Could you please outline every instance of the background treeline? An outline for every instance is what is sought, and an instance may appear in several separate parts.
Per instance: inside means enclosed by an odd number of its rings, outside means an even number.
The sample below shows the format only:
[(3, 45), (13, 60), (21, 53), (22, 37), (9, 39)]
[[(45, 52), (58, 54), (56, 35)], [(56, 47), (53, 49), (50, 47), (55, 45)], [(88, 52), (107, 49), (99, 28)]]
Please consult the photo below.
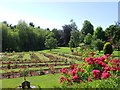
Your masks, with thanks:
[(13, 52), (11, 51), (36, 51), (46, 49), (50, 49), (55, 48), (58, 46), (64, 46), (77, 47), (81, 45), (82, 44), (89, 46), (92, 48), (96, 48), (99, 50), (100, 50), (105, 42), (108, 41), (114, 46), (112, 47), (119, 49), (120, 43), (120, 26), (116, 24), (117, 25), (111, 25), (104, 30), (103, 30), (101, 26), (98, 26), (95, 30), (94, 27), (90, 21), (86, 20), (84, 21), (83, 26), (81, 30), (78, 30), (76, 23), (72, 20), (70, 20), (70, 24), (62, 26), (63, 29), (62, 30), (52, 29), (54, 30), (49, 30), (49, 28), (45, 29), (40, 28), (40, 26), (35, 27), (34, 23), (32, 22), (31, 21), (28, 25), (25, 21), (20, 20), (17, 25), (16, 25), (8, 24), (7, 21), (4, 21), (0, 23), (0, 30), (2, 30), (2, 49), (3, 53), (5, 51)]

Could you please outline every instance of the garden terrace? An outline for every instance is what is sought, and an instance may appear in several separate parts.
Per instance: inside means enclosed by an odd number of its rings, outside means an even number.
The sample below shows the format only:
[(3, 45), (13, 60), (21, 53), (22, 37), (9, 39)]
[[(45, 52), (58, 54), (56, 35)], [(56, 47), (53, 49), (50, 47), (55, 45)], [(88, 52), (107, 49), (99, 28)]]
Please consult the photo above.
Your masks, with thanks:
[[(47, 72), (45, 71), (49, 71), (50, 73), (49, 66), (52, 65), (54, 66), (55, 73), (60, 72), (63, 67), (69, 67), (71, 65), (70, 61), (72, 60), (66, 60), (66, 58), (61, 56), (56, 55), (48, 53), (38, 52), (28, 52), (30, 53), (25, 53), (11, 54), (9, 55), (8, 53), (3, 55), (4, 58), (2, 62), (1, 61), (2, 65), (0, 68), (3, 70), (0, 70), (1, 74), (2, 77), (3, 75), (3, 78), (13, 78), (22, 76), (18, 73), (22, 72), (21, 73), (24, 71), (23, 67), (26, 67), (26, 70), (28, 70), (29, 74), (32, 74), (27, 76), (34, 76), (39, 75), (40, 70), (42, 67), (42, 71)], [(18, 59), (16, 58), (17, 56), (18, 58)]]
[[(12, 69), (8, 70), (0, 70), (0, 72), (3, 72), (1, 73), (0, 74), (1, 78), (0, 76), (1, 79), (8, 78), (16, 78), (23, 77), (23, 75), (24, 69)], [(28, 75), (26, 76), (39, 76), (40, 74), (40, 69), (42, 69), (45, 74), (50, 74), (51, 72), (48, 67), (43, 67), (39, 68), (30, 68), (26, 69), (28, 70)], [(60, 73), (62, 68), (64, 67), (69, 68), (69, 66), (68, 66), (62, 65), (64, 66), (54, 66), (55, 70), (55, 73)]]
[[(50, 62), (46, 61), (48, 62), (38, 63), (26, 63), (26, 65), (23, 61), (23, 63), (15, 64), (10, 64), (10, 69), (22, 68), (22, 66), (26, 66), (27, 68), (38, 67), (45, 67), (50, 65), (51, 64), (55, 66), (60, 66), (67, 65), (71, 65), (69, 63), (59, 62), (58, 61), (54, 62), (48, 61)], [(1, 68), (0, 66), (0, 68), (5, 69), (9, 68), (8, 67), (8, 65), (4, 65), (4, 63)]]

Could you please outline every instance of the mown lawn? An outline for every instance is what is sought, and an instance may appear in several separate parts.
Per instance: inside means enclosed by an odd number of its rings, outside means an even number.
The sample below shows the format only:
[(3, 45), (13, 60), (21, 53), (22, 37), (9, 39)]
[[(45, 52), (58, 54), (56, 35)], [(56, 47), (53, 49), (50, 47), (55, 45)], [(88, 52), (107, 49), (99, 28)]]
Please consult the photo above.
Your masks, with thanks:
[[(47, 74), (49, 75), (35, 76), (31, 77), (27, 77), (27, 79), (31, 84), (32, 85), (36, 86), (38, 88), (39, 85), (41, 88), (51, 88), (60, 87), (59, 81), (61, 74)], [(23, 77), (21, 78), (6, 79), (0, 80), (0, 83), (2, 80), (2, 88), (16, 88), (24, 81)]]
[(42, 52), (56, 52), (67, 53), (71, 53), (70, 50), (70, 48), (68, 47), (59, 47), (55, 49), (50, 50), (52, 51), (48, 50), (42, 50)]
[[(49, 52), (49, 53), (53, 52), (66, 53), (71, 54), (70, 48), (68, 47), (59, 47), (56, 49), (52, 49), (51, 51), (49, 50), (42, 50), (42, 52)], [(113, 50), (115, 51), (113, 53), (115, 57), (120, 57), (120, 51)], [(99, 56), (103, 56), (104, 54), (104, 53), (102, 49), (100, 53), (97, 52), (99, 51), (95, 50), (97, 51), (95, 52), (99, 54)], [(80, 48), (78, 48), (79, 53), (80, 52)]]

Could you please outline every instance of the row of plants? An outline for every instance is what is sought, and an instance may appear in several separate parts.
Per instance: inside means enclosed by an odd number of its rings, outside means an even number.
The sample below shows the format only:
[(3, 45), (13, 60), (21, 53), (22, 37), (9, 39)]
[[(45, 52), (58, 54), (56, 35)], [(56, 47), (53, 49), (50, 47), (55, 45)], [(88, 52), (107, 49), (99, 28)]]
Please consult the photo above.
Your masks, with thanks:
[(48, 53), (50, 54), (46, 53), (43, 53), (42, 51), (42, 54), (46, 57), (48, 57), (50, 61), (56, 62), (61, 61), (59, 62), (64, 62), (65, 64), (69, 63), (70, 59), (66, 58), (62, 56), (63, 57), (53, 54)]
[(84, 60), (82, 64), (82, 65), (75, 64), (71, 65), (69, 69), (66, 68), (62, 68), (62, 70), (63, 76), (61, 76), (60, 80), (60, 84), (61, 83), (63, 88), (71, 88), (69, 87), (74, 88), (117, 88), (120, 84), (120, 64), (118, 59), (110, 57), (110, 54), (106, 54), (105, 56), (98, 57), (94, 57), (94, 53), (92, 52), (90, 57), (88, 57), (84, 58)]
[[(31, 60), (21, 60), (24, 56), (22, 55), (24, 54), (19, 54), (19, 58), (20, 60), (19, 60), (9, 61), (9, 59), (6, 63), (6, 61), (2, 61), (2, 71), (5, 71), (1, 73), (4, 79), (5, 78), (10, 78), (23, 77), (24, 74), (22, 73), (27, 71), (28, 73), (29, 74), (25, 76), (34, 76), (38, 75), (37, 76), (42, 74), (46, 74), (47, 72), (47, 74), (51, 73), (53, 74), (59, 72), (61, 72), (61, 68), (64, 67), (71, 65), (69, 64), (71, 63), (67, 62), (67, 59), (60, 57), (56, 57), (58, 56), (51, 55), (47, 53), (43, 54), (43, 53), (36, 54), (34, 53), (29, 53)], [(41, 56), (41, 54), (45, 56), (47, 58), (49, 59), (47, 60), (41, 60), (39, 56), (38, 55), (40, 54)], [(43, 67), (41, 68), (45, 67), (49, 67), (45, 69), (39, 69), (39, 68)], [(58, 68), (59, 66), (63, 66), (59, 68)], [(26, 68), (25, 70), (23, 69)]]
[(59, 55), (60, 56), (74, 60), (82, 61), (82, 57), (80, 57), (73, 55), (69, 54), (57, 53), (53, 53)]
[(51, 64), (50, 65), (46, 67), (32, 68), (28, 68), (25, 66), (24, 66), (20, 69), (15, 70), (11, 69), (11, 70), (4, 69), (4, 72), (2, 73), (0, 73), (2, 77), (1, 78), (1, 79), (8, 78), (16, 78), (23, 77), (26, 76), (24, 77), (31, 76), (37, 76), (42, 75), (49, 74), (53, 73), (51, 74), (60, 73), (62, 69), (62, 67), (66, 67), (66, 68), (70, 66), (57, 66), (57, 67)]
[(36, 60), (32, 60), (30, 61), (18, 61), (20, 62), (16, 61), (2, 61), (2, 64), (5, 64), (3, 65), (8, 64), (26, 64), (39, 63), (46, 63), (59, 62), (64, 62), (60, 60), (54, 61), (50, 60), (52, 61), (40, 61)]
[[(62, 66), (65, 65), (69, 65), (69, 63), (67, 63), (67, 59), (63, 59), (63, 57), (61, 61), (60, 58), (50, 55), (46, 54), (44, 55), (47, 55), (48, 58), (53, 57), (55, 57), (48, 61), (45, 60), (45, 61), (40, 60), (42, 61), (38, 60), (24, 61), (11, 61), (5, 62), (7, 61), (2, 62), (2, 67), (0, 68), (9, 68), (7, 69), (13, 68), (13, 69), (17, 68), (21, 68), (23, 65), (29, 67), (29, 68), (34, 67), (47, 66), (48, 66), (48, 63), (51, 63), (55, 65), (55, 66), (62, 65)], [(34, 54), (33, 53), (29, 55), (33, 56), (31, 57), (33, 58), (37, 58), (35, 57), (39, 58)], [(53, 59), (53, 60), (52, 61), (52, 59)]]
[(5, 69), (12, 69), (23, 68), (21, 67), (25, 66), (29, 68), (42, 67), (48, 66), (49, 64), (53, 64), (55, 66), (59, 66), (70, 65), (70, 63), (58, 62), (54, 62), (52, 63), (39, 63), (25, 64), (20, 64), (22, 65), (18, 64), (14, 64), (10, 65), (10, 64), (0, 67), (2, 70), (2, 68)]

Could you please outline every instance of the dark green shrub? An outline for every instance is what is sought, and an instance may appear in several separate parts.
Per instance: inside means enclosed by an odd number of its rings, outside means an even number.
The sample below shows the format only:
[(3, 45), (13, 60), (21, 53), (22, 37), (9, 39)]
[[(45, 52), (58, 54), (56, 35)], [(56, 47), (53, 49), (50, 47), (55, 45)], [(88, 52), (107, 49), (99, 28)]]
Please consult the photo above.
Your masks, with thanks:
[(111, 55), (113, 51), (112, 44), (111, 46), (110, 42), (106, 42), (104, 45), (103, 50), (105, 55), (108, 54), (110, 54)]
[(98, 51), (99, 49), (99, 54), (100, 52), (103, 48), (103, 44), (104, 45), (102, 40), (98, 39), (95, 41), (95, 46)]

